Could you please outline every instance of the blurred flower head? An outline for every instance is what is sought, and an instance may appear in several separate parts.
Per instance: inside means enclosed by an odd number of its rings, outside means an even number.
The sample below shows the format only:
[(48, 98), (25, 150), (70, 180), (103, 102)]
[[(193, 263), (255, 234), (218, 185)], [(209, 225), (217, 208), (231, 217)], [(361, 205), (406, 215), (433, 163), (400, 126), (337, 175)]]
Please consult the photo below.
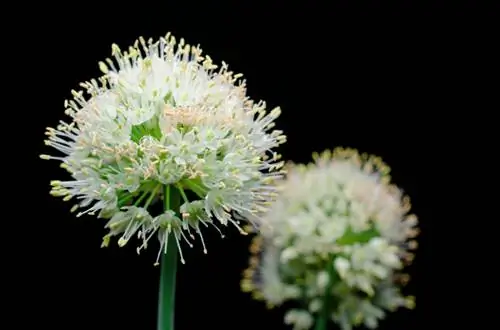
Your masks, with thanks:
[(413, 308), (414, 297), (404, 297), (400, 291), (402, 284), (408, 280), (408, 275), (402, 273), (403, 267), (413, 259), (412, 250), (416, 248), (416, 241), (412, 240), (418, 233), (416, 216), (407, 214), (410, 209), (409, 199), (395, 186), (390, 184), (389, 169), (378, 157), (360, 155), (353, 149), (339, 149), (314, 155), (315, 162), (308, 165), (291, 165), (288, 169), (287, 178), (282, 181), (280, 196), (265, 216), (265, 221), (271, 225), (254, 237), (251, 247), (250, 267), (243, 273), (242, 290), (253, 293), (254, 298), (265, 301), (269, 306), (279, 305), (286, 301), (295, 301), (304, 308), (289, 310), (285, 318), (286, 323), (293, 324), (296, 329), (307, 329), (312, 326), (314, 318), (320, 313), (328, 313), (328, 318), (339, 324), (343, 330), (362, 324), (374, 329), (387, 312), (402, 307)]
[[(150, 237), (157, 234), (163, 251), (170, 236), (178, 242), (183, 239), (190, 245), (195, 236), (190, 231), (198, 235), (206, 253), (200, 226), (233, 224), (242, 232), (238, 220), (243, 218), (258, 224), (259, 216), (275, 193), (272, 181), (281, 176), (279, 156), (271, 150), (286, 140), (280, 130), (271, 130), (280, 112), (279, 107), (267, 113), (265, 102), (255, 103), (246, 96), (245, 83), (230, 71), (224, 62), (219, 69), (208, 56), (203, 56), (200, 48), (186, 44), (182, 38), (177, 44), (175, 37), (168, 35), (158, 41), (139, 39), (127, 50), (122, 50), (115, 44), (112, 48), (113, 58), (99, 63), (103, 76), (81, 84), (83, 91), (72, 91), (73, 99), (65, 102), (66, 113), (71, 119), (67, 122), (61, 121), (57, 128), (48, 128), (46, 144), (58, 151), (60, 155), (42, 155), (41, 158), (57, 160), (71, 175), (71, 179), (52, 181), (52, 195), (74, 201), (79, 216), (87, 213), (110, 219), (107, 225), (110, 233), (104, 237), (103, 245), (107, 246), (112, 236), (119, 236), (119, 246), (125, 245), (135, 234), (143, 241), (138, 250), (145, 248)], [(170, 209), (154, 214), (150, 207), (170, 193), (170, 189), (177, 189), (182, 197), (181, 215)]]

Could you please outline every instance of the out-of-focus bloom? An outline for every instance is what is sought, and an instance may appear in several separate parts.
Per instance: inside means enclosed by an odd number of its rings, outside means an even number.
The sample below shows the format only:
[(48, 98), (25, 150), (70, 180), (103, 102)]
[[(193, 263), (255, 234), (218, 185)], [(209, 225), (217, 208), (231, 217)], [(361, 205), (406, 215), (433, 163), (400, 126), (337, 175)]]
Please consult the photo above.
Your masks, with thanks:
[(254, 237), (251, 247), (250, 267), (246, 270), (241, 284), (244, 291), (252, 292), (255, 299), (264, 300), (271, 307), (290, 300), (299, 302), (305, 308), (289, 311), (285, 318), (286, 323), (293, 323), (296, 329), (308, 329), (313, 325), (312, 319), (322, 313), (346, 330), (361, 324), (374, 329), (387, 312), (401, 307), (414, 308), (414, 297), (404, 297), (399, 289), (409, 276), (402, 273), (403, 267), (413, 259), (412, 250), (416, 248), (416, 241), (412, 240), (418, 233), (416, 216), (407, 214), (410, 209), (409, 199), (395, 186), (390, 184), (389, 169), (378, 157), (359, 155), (355, 150), (338, 148), (334, 151), (314, 155), (315, 164), (290, 166), (287, 177), (281, 184), (281, 194), (264, 218), (270, 225)]
[[(81, 84), (83, 91), (72, 91), (73, 99), (65, 102), (66, 113), (72, 119), (68, 122), (61, 121), (57, 128), (48, 128), (46, 144), (62, 152), (60, 156), (41, 155), (41, 158), (58, 160), (71, 175), (72, 180), (51, 182), (53, 195), (76, 200), (75, 209), (80, 209), (78, 216), (87, 213), (110, 219), (107, 225), (110, 231), (104, 238), (103, 246), (107, 246), (112, 236), (119, 236), (118, 245), (124, 246), (135, 234), (143, 241), (138, 250), (145, 248), (151, 236), (157, 234), (161, 244), (160, 252), (165, 251), (169, 236), (177, 241), (194, 239), (189, 228), (198, 234), (206, 254), (200, 226), (233, 224), (242, 232), (238, 219), (245, 219), (258, 222), (259, 216), (275, 193), (272, 181), (281, 176), (279, 156), (271, 150), (286, 140), (280, 130), (271, 130), (281, 110), (277, 108), (268, 113), (264, 102), (255, 103), (247, 97), (244, 81), (239, 80), (240, 74), (233, 75), (224, 62), (219, 70), (208, 56), (203, 57), (201, 48), (186, 44), (182, 38), (178, 44), (173, 36), (168, 35), (156, 42), (140, 38), (125, 52), (115, 45), (111, 48), (114, 59), (99, 63), (103, 76)], [(172, 209), (158, 214), (151, 213), (151, 205), (168, 194), (170, 188), (178, 189), (183, 199), (180, 218)], [(189, 201), (184, 191), (191, 191), (195, 197)]]

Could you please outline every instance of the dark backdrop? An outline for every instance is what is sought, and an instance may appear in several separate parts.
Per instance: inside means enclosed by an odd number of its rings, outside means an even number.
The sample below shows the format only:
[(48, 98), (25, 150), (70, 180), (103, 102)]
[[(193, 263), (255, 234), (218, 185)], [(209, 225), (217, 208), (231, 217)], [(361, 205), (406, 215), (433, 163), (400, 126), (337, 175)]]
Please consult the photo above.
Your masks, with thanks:
[[(430, 173), (435, 164), (431, 160), (447, 143), (439, 139), (442, 113), (436, 113), (447, 100), (447, 88), (461, 77), (453, 68), (454, 58), (447, 49), (459, 37), (447, 23), (450, 16), (460, 21), (468, 9), (447, 11), (437, 7), (424, 10), (402, 1), (393, 6), (380, 6), (368, 1), (363, 6), (302, 4), (291, 5), (281, 1), (266, 5), (221, 5), (208, 1), (203, 4), (154, 0), (95, 5), (85, 2), (68, 2), (42, 8), (45, 12), (36, 17), (40, 22), (29, 45), (43, 58), (43, 73), (34, 78), (44, 97), (31, 121), (39, 153), (46, 153), (43, 144), (44, 126), (54, 126), (63, 116), (63, 101), (78, 84), (99, 74), (97, 62), (109, 56), (111, 43), (128, 46), (140, 35), (157, 38), (169, 31), (191, 43), (198, 44), (217, 62), (226, 61), (232, 70), (246, 75), (249, 95), (256, 100), (265, 99), (270, 107), (281, 106), (283, 112), (276, 125), (288, 134), (288, 143), (280, 148), (285, 159), (301, 162), (308, 162), (312, 152), (340, 146), (352, 147), (381, 156), (393, 169), (393, 180), (412, 197), (414, 211), (420, 218), (422, 231), (417, 259), (410, 271), (413, 278), (408, 292), (417, 295), (417, 310), (391, 313), (380, 329), (422, 329), (431, 315), (430, 232), (432, 213), (428, 202)], [(137, 257), (134, 247), (100, 249), (104, 222), (90, 216), (76, 218), (69, 212), (70, 204), (49, 196), (49, 181), (63, 175), (56, 162), (35, 161), (36, 192), (35, 203), (25, 209), (35, 221), (36, 246), (25, 246), (30, 252), (23, 261), (30, 293), (20, 307), (37, 311), (20, 317), (21, 323), (31, 322), (48, 329), (124, 329), (144, 330), (155, 329), (159, 270), (153, 266), (156, 250)], [(203, 255), (200, 248), (185, 249), (187, 263), (178, 267), (176, 329), (284, 329), (281, 310), (270, 312), (239, 290), (240, 273), (246, 266), (248, 240), (229, 227), (226, 239), (222, 240), (215, 231), (206, 231), (208, 255)]]

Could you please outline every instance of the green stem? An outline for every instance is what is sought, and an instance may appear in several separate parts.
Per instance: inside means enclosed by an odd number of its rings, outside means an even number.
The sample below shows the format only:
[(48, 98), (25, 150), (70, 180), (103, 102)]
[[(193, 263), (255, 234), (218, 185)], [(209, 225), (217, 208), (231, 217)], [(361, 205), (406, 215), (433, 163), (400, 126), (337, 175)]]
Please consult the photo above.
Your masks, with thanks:
[[(153, 190), (150, 195), (150, 196), (146, 202), (144, 206), (145, 209), (147, 209), (153, 200), (156, 195), (156, 194), (158, 190), (161, 186), (162, 185), (157, 185)], [(167, 206), (166, 202), (165, 204), (165, 208)], [(175, 209), (174, 210), (175, 212)]]
[(180, 186), (177, 187), (185, 203), (189, 203), (189, 201), (182, 186), (178, 185)]
[(328, 268), (329, 281), (325, 290), (325, 293), (323, 297), (323, 301), (322, 308), (317, 318), (315, 326), (315, 330), (326, 330), (331, 312), (333, 311), (332, 305), (335, 301), (332, 301), (332, 294), (331, 292), (334, 285), (337, 280), (337, 274), (333, 266), (333, 261), (329, 263)]
[(118, 203), (118, 207), (121, 207), (126, 204), (125, 203), (134, 197), (134, 195), (132, 194), (128, 194), (124, 196), (123, 196), (119, 199), (117, 205)]
[[(168, 240), (167, 249), (167, 253), (162, 253), (161, 261), (160, 265), (161, 269), (159, 294), (158, 309), (158, 319), (157, 330), (174, 330), (175, 298), (176, 275), (178, 256), (178, 251), (175, 239), (173, 237)], [(164, 199), (164, 210), (172, 210), (179, 214), (180, 200), (180, 195), (177, 189), (174, 188), (167, 185), (165, 186)]]
[(135, 201), (134, 205), (137, 206), (141, 203), (144, 198), (150, 193), (149, 190), (145, 190), (147, 191), (144, 191), (140, 197)]
[(184, 184), (191, 190), (200, 197), (204, 198), (204, 197), (206, 194), (206, 190), (202, 187), (196, 183), (191, 180), (185, 180)]

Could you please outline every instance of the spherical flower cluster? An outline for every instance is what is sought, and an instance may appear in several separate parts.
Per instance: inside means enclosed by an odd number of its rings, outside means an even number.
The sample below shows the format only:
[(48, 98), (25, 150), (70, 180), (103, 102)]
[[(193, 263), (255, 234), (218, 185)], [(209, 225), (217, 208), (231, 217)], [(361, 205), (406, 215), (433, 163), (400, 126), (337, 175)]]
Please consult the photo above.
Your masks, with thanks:
[(242, 290), (253, 293), (254, 298), (263, 300), (271, 306), (279, 305), (286, 301), (297, 301), (303, 308), (290, 310), (285, 317), (285, 322), (294, 325), (294, 329), (309, 329), (320, 315), (336, 322), (344, 330), (363, 324), (374, 329), (387, 312), (402, 307), (413, 308), (415, 298), (402, 296), (401, 290), (402, 282), (408, 281), (408, 274), (402, 274), (403, 267), (413, 259), (412, 250), (416, 248), (416, 241), (410, 239), (418, 234), (416, 216), (407, 214), (410, 208), (409, 199), (396, 187), (389, 183), (389, 168), (377, 157), (358, 154), (355, 150), (339, 148), (333, 151), (314, 155), (315, 163), (307, 165), (291, 165), (286, 179), (282, 181), (280, 195), (264, 218), (270, 227), (263, 227), (260, 233), (254, 237), (251, 247), (250, 267), (243, 273)]
[[(233, 224), (242, 232), (238, 219), (246, 219), (257, 224), (260, 215), (275, 194), (273, 181), (281, 176), (279, 156), (271, 150), (286, 140), (280, 130), (271, 130), (280, 112), (279, 107), (267, 113), (265, 102), (255, 103), (246, 96), (245, 82), (240, 80), (241, 74), (233, 75), (224, 62), (219, 70), (208, 56), (203, 57), (201, 48), (186, 44), (182, 38), (177, 44), (175, 37), (168, 35), (158, 41), (139, 39), (126, 52), (113, 44), (112, 51), (113, 58), (99, 63), (103, 76), (81, 84), (83, 91), (72, 91), (73, 99), (65, 102), (66, 112), (72, 119), (68, 122), (61, 121), (57, 128), (48, 128), (46, 144), (56, 149), (61, 155), (42, 155), (41, 158), (58, 160), (71, 175), (71, 180), (51, 182), (53, 195), (76, 200), (74, 209), (80, 209), (79, 216), (87, 213), (110, 219), (106, 226), (110, 231), (104, 238), (103, 245), (107, 246), (111, 237), (119, 236), (118, 245), (123, 246), (136, 234), (142, 242), (137, 252), (146, 247), (150, 238), (156, 234), (160, 241), (160, 251), (166, 251), (168, 237), (174, 237), (180, 250), (179, 240), (184, 240), (191, 246), (192, 235), (190, 228), (198, 235), (206, 253), (200, 226)], [(165, 199), (174, 189), (183, 197), (180, 212), (168, 208), (155, 214), (151, 208), (157, 201)]]

